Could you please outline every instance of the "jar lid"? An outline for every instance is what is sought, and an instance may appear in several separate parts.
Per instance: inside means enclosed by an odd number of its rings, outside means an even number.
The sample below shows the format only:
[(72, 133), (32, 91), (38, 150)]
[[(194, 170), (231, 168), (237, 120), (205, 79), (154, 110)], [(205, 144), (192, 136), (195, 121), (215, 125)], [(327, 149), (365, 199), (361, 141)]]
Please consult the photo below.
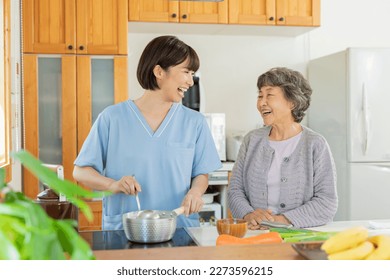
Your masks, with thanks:
[(37, 199), (40, 200), (59, 200), (59, 196), (51, 189), (50, 188), (46, 189), (37, 195)]

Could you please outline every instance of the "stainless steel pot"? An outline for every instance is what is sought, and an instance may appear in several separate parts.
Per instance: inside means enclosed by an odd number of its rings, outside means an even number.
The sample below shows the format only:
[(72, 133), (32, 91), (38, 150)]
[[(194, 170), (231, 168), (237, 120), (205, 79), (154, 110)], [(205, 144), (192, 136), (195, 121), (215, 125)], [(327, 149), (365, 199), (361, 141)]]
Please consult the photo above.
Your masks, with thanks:
[(135, 211), (126, 213), (122, 215), (123, 226), (127, 239), (132, 242), (143, 243), (155, 243), (164, 242), (170, 240), (173, 236), (176, 230), (176, 224), (177, 216), (184, 212), (184, 207), (180, 207), (172, 211), (163, 211), (153, 210), (153, 215), (148, 216), (144, 217), (139, 213), (143, 211)]

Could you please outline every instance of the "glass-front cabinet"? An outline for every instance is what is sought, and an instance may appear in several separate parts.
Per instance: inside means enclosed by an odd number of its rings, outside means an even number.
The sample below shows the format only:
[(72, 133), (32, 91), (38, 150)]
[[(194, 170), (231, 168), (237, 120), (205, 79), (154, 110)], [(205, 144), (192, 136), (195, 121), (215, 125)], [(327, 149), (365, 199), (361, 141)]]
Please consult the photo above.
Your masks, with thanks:
[[(127, 57), (121, 56), (91, 56), (59, 55), (36, 55), (24, 54), (24, 133), (24, 145), (26, 149), (36, 156), (43, 162), (49, 164), (63, 165), (65, 178), (73, 181), (72, 173), (73, 169), (73, 163), (93, 123), (101, 111), (109, 105), (128, 99), (127, 88), (127, 70)], [(38, 180), (28, 171), (23, 170), (24, 193), (34, 199), (41, 190)]]

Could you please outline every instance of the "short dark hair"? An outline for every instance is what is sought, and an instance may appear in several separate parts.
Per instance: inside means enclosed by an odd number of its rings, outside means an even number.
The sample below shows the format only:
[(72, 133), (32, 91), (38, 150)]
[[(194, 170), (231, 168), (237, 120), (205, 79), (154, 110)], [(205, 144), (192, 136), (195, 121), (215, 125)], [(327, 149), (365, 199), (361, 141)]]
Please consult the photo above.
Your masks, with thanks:
[(293, 103), (294, 107), (292, 110), (292, 116), (296, 122), (300, 123), (305, 115), (305, 111), (309, 108), (311, 99), (312, 89), (309, 83), (300, 72), (283, 67), (276, 67), (271, 69), (265, 73), (259, 76), (257, 82), (257, 86), (259, 90), (265, 86), (276, 86), (281, 88), (284, 94), (285, 98), (289, 101)]
[(166, 72), (170, 67), (178, 65), (188, 59), (188, 69), (195, 72), (199, 69), (200, 63), (199, 58), (195, 50), (176, 37), (167, 35), (163, 36), (157, 37), (148, 43), (143, 52), (138, 63), (137, 74), (137, 78), (143, 89), (152, 90), (159, 89), (153, 70), (156, 65), (160, 65)]

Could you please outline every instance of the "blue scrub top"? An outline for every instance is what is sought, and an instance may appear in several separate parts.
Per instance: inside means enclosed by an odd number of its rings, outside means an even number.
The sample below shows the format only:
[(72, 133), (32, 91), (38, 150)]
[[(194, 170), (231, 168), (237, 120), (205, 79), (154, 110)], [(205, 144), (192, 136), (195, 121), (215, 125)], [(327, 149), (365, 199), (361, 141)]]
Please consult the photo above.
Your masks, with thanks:
[[(151, 129), (140, 111), (133, 101), (129, 100), (108, 107), (100, 114), (91, 129), (74, 164), (78, 166), (91, 166), (104, 176), (117, 180), (125, 176), (135, 175), (142, 188), (139, 197), (142, 210), (173, 210), (181, 206), (182, 201), (190, 187), (191, 179), (201, 174), (207, 174), (222, 167), (213, 139), (206, 121), (203, 115), (178, 103), (173, 104), (164, 120), (155, 132)], [(103, 198), (103, 230), (122, 229), (122, 214), (124, 213), (138, 210), (134, 196), (118, 193)], [(180, 215), (177, 220), (177, 227), (199, 226), (199, 217), (197, 213), (187, 217)]]

